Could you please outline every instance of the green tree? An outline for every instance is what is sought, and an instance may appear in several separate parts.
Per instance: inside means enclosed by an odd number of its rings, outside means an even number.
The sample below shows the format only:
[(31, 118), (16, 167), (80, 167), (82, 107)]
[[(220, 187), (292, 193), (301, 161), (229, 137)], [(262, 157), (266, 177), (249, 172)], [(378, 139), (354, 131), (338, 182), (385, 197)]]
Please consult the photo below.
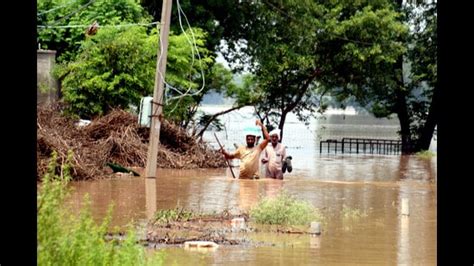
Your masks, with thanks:
[[(250, 6), (244, 1), (226, 0), (180, 0), (179, 5), (192, 27), (199, 27), (209, 34), (206, 37), (206, 48), (213, 53), (220, 50), (219, 46), (222, 39), (226, 39), (230, 36), (235, 36), (243, 34), (240, 29), (246, 20), (246, 13), (240, 11), (245, 5), (249, 11)], [(161, 17), (162, 1), (142, 0), (140, 2), (145, 9), (152, 15), (154, 21), (160, 21)], [(179, 32), (181, 29), (177, 2), (173, 2), (172, 9), (170, 26), (172, 31)], [(186, 27), (186, 21), (183, 14), (181, 14), (181, 24)]]
[[(409, 51), (407, 59), (411, 66), (410, 77), (411, 79), (407, 86), (416, 93), (418, 97), (411, 101), (411, 116), (417, 118), (411, 125), (411, 130), (415, 140), (415, 151), (428, 150), (434, 130), (438, 122), (440, 88), (437, 79), (437, 2), (422, 3), (409, 6), (406, 10), (408, 14), (409, 22), (414, 27), (409, 42)], [(414, 12), (419, 9), (422, 12)]]
[[(149, 35), (144, 27), (130, 27), (126, 28), (109, 28), (101, 30), (94, 36), (86, 40), (82, 45), (76, 60), (60, 65), (55, 73), (62, 78), (63, 99), (69, 104), (69, 111), (82, 117), (91, 117), (106, 113), (113, 107), (127, 108), (131, 104), (138, 105), (141, 96), (152, 95), (154, 84), (158, 45), (158, 35), (155, 28)], [(199, 77), (195, 75), (200, 67), (206, 68), (213, 60), (206, 56), (206, 49), (202, 47), (204, 32), (194, 28), (194, 33), (197, 45), (201, 52), (202, 58), (194, 58), (184, 35), (176, 35), (170, 33), (166, 79), (169, 84), (183, 92), (194, 93), (200, 84), (196, 83)], [(191, 65), (193, 60), (197, 63)]]
[[(372, 86), (365, 88), (356, 87), (347, 93), (340, 93), (344, 96), (355, 95), (357, 100), (362, 103), (373, 113), (379, 117), (386, 117), (392, 114), (397, 114), (401, 129), (402, 153), (410, 153), (428, 149), (437, 121), (439, 106), (439, 90), (436, 72), (437, 67), (436, 56), (437, 45), (436, 26), (436, 2), (426, 3), (410, 3), (402, 6), (402, 1), (398, 0), (394, 3), (396, 9), (404, 15), (399, 16), (399, 22), (410, 28), (408, 35), (401, 39), (406, 51), (398, 56), (395, 63), (386, 67), (384, 73), (377, 74), (380, 80)], [(381, 90), (377, 88), (385, 88)]]
[(58, 61), (67, 61), (73, 59), (76, 55), (82, 43), (86, 38), (85, 32), (88, 26), (96, 22), (101, 26), (134, 23), (147, 23), (151, 22), (151, 17), (140, 5), (136, 0), (78, 0), (74, 1), (66, 0), (38, 0), (37, 5), (37, 23), (38, 41), (43, 49), (51, 49), (57, 51)]
[(246, 37), (244, 45), (239, 48), (248, 56), (242, 56), (238, 59), (244, 64), (250, 60), (251, 71), (255, 73), (258, 86), (264, 95), (263, 101), (258, 106), (259, 111), (271, 116), (277, 116), (278, 127), (283, 131), (286, 115), (293, 110), (303, 122), (318, 107), (322, 107), (321, 96), (328, 93), (341, 96), (359, 93), (363, 95), (368, 88), (386, 91), (386, 86), (382, 87), (386, 71), (392, 67), (398, 57), (406, 51), (402, 41), (408, 30), (398, 19), (399, 15), (389, 1), (328, 1), (322, 2), (285, 0), (287, 1), (275, 1), (249, 2), (252, 6), (251, 17), (244, 28)]
[[(153, 16), (148, 15), (137, 1), (129, 0), (112, 1), (98, 0), (68, 2), (61, 0), (40, 0), (38, 4), (38, 40), (44, 48), (58, 50), (59, 60), (62, 64), (56, 73), (63, 86), (64, 100), (70, 104), (69, 111), (83, 117), (91, 117), (105, 113), (112, 107), (126, 108), (130, 103), (136, 104), (141, 96), (151, 95), (154, 83), (154, 66), (156, 62), (156, 32), (142, 29), (129, 29), (125, 25), (120, 28), (116, 26), (131, 23), (149, 23), (153, 20), (157, 21), (161, 20), (161, 4), (150, 1), (142, 1)], [(232, 73), (220, 65), (214, 65), (215, 50), (218, 46), (222, 35), (226, 33), (218, 21), (227, 21), (231, 18), (242, 17), (232, 9), (231, 1), (211, 2), (203, 1), (196, 3), (184, 0), (179, 7), (186, 11), (186, 17), (178, 12), (178, 5), (173, 5), (171, 32), (178, 32), (182, 34), (170, 36), (166, 77), (164, 114), (166, 118), (187, 129), (191, 128), (196, 135), (201, 136), (210, 123), (218, 124), (217, 116), (207, 116), (197, 111), (205, 93), (212, 90), (232, 95), (237, 94), (244, 95), (240, 87), (238, 90), (232, 80)], [(85, 33), (86, 26), (95, 21), (100, 25), (97, 36), (88, 36)], [(202, 30), (195, 28), (193, 32), (188, 27), (188, 18), (193, 25), (201, 25)], [(242, 99), (236, 108), (244, 107)], [(221, 7), (226, 7), (227, 12), (222, 12)]]
[(439, 89), (436, 78), (436, 2), (412, 1), (402, 7), (402, 2), (385, 0), (369, 1), (299, 1), (289, 0), (267, 1), (240, 1), (236, 6), (241, 16), (236, 19), (245, 18), (240, 24), (224, 23), (220, 24), (231, 34), (222, 35), (229, 45), (224, 55), (230, 62), (249, 66), (256, 77), (259, 90), (264, 94), (263, 101), (258, 106), (258, 112), (273, 119), (283, 130), (286, 114), (292, 110), (303, 121), (317, 109), (323, 112), (327, 104), (324, 96), (331, 96), (342, 104), (354, 100), (377, 117), (387, 117), (397, 114), (401, 129), (400, 133), (405, 153), (428, 148), (437, 120)]

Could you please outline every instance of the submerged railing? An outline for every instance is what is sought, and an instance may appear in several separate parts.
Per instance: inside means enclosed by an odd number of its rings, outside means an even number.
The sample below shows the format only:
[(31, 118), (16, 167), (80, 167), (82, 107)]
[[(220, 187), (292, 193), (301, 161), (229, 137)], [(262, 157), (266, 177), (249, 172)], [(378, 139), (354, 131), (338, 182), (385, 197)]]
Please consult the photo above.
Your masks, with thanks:
[(323, 151), (323, 145), (326, 145), (327, 153), (332, 153), (330, 152), (338, 153), (338, 151), (341, 153), (354, 153), (358, 154), (361, 153), (368, 154), (366, 153), (375, 154), (400, 154), (402, 151), (402, 140), (384, 139), (379, 139), (357, 138), (342, 138), (342, 140), (330, 139), (320, 141), (320, 153), (324, 152)]

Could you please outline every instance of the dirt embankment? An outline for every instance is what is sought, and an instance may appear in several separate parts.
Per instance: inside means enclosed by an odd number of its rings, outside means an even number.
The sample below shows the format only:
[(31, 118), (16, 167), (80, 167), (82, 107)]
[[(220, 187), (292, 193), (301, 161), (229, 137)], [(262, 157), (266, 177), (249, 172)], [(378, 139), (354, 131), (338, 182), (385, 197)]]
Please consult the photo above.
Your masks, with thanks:
[[(74, 179), (95, 179), (105, 176), (110, 173), (110, 168), (106, 166), (107, 162), (117, 163), (126, 167), (144, 167), (146, 162), (149, 134), (149, 129), (139, 127), (136, 116), (122, 110), (115, 110), (104, 116), (91, 121), (89, 125), (81, 127), (75, 125), (78, 121), (62, 115), (62, 107), (58, 104), (42, 107), (38, 105), (37, 118), (37, 174), (39, 178), (45, 174), (52, 151), (57, 151), (59, 164), (66, 161), (68, 150), (73, 151), (72, 166), (72, 174)], [(216, 168), (225, 167), (225, 162), (219, 152), (202, 143), (197, 141), (180, 128), (164, 120), (161, 126), (157, 167), (166, 168)]]

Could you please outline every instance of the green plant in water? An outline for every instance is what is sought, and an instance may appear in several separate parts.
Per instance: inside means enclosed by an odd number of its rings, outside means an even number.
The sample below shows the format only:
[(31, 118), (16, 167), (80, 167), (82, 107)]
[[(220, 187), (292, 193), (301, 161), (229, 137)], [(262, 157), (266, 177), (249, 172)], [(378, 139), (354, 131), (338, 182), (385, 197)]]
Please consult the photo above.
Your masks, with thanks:
[(71, 178), (70, 174), (72, 153), (69, 152), (67, 161), (58, 168), (56, 161), (57, 153), (53, 152), (51, 161), (48, 167), (48, 172), (43, 178), (37, 197), (38, 207), (38, 224), (37, 241), (38, 265), (161, 265), (163, 261), (163, 255), (159, 253), (152, 256), (146, 256), (144, 248), (137, 243), (134, 229), (129, 229), (127, 236), (123, 242), (118, 242), (118, 240), (106, 241), (104, 237), (111, 219), (112, 207), (110, 207), (107, 216), (99, 226), (95, 223), (91, 214), (90, 201), (86, 194), (84, 207), (80, 211), (79, 215), (75, 215), (70, 209), (66, 208), (64, 202), (70, 191), (67, 186)]
[(431, 159), (434, 155), (435, 157), (435, 153), (432, 152), (428, 150), (422, 150), (424, 151), (417, 152), (415, 155), (420, 158), (423, 159)]
[(259, 201), (255, 207), (251, 208), (250, 212), (250, 216), (255, 222), (260, 224), (281, 225), (304, 225), (308, 224), (312, 221), (323, 221), (324, 217), (318, 209), (314, 207), (308, 202), (297, 199), (283, 191), (275, 197), (266, 197)]
[(196, 216), (192, 212), (185, 210), (182, 208), (177, 207), (174, 209), (170, 209), (160, 210), (155, 213), (155, 222), (159, 223), (160, 224), (166, 224), (172, 222), (184, 221), (188, 221)]

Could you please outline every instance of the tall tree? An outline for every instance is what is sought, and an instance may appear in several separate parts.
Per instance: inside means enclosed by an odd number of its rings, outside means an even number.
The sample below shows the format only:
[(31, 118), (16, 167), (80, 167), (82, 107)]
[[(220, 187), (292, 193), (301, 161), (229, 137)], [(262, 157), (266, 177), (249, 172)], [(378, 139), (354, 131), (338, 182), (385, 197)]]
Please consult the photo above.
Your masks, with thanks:
[(338, 100), (354, 99), (377, 117), (390, 117), (395, 114), (399, 118), (404, 153), (428, 149), (437, 120), (439, 89), (436, 78), (436, 2), (412, 1), (402, 7), (402, 0), (352, 1), (301, 1), (287, 0), (273, 1), (269, 0), (253, 1), (240, 1), (239, 7), (246, 20), (239, 27), (239, 33), (224, 36), (229, 44), (233, 44), (224, 54), (229, 61), (233, 60), (251, 66), (251, 70), (256, 76), (265, 100), (258, 106), (260, 111), (277, 117), (279, 128), (283, 130), (286, 114), (291, 111), (295, 111), (302, 121), (306, 120), (305, 114), (311, 114), (316, 108), (324, 109), (323, 95), (335, 96)]
[(406, 9), (408, 14), (409, 22), (412, 26), (412, 34), (408, 44), (410, 48), (407, 59), (411, 66), (409, 88), (415, 91), (418, 97), (411, 101), (411, 115), (417, 118), (411, 126), (415, 141), (415, 151), (428, 150), (430, 145), (434, 130), (438, 122), (439, 106), (439, 97), (440, 89), (437, 79), (437, 2), (421, 3), (413, 4)]
[(286, 115), (293, 110), (303, 122), (320, 104), (320, 96), (326, 93), (336, 94), (341, 93), (365, 95), (370, 87), (377, 91), (387, 91), (386, 76), (387, 71), (406, 50), (401, 41), (407, 32), (406, 27), (397, 20), (399, 15), (388, 1), (298, 1), (284, 0), (255, 2), (249, 1), (252, 6), (252, 16), (244, 28), (245, 41), (239, 40), (244, 44), (238, 48), (249, 56), (238, 58), (250, 60), (252, 70), (256, 75), (258, 85), (264, 93), (264, 100), (259, 105), (259, 109), (271, 113), (270, 110), (278, 110), (279, 128), (283, 131)]
[(402, 144), (402, 153), (410, 153), (429, 149), (430, 142), (436, 125), (439, 107), (439, 88), (437, 84), (437, 63), (436, 46), (437, 42), (436, 29), (436, 2), (425, 3), (421, 1), (412, 1), (403, 6), (401, 0), (397, 0), (394, 7), (403, 15), (399, 17), (400, 22), (407, 26), (410, 30), (406, 36), (400, 39), (406, 49), (405, 53), (398, 55), (395, 64), (388, 67), (383, 79), (379, 82), (380, 86), (385, 85), (387, 90), (376, 90), (376, 86), (369, 87), (369, 91), (357, 89), (349, 92), (349, 94), (356, 95), (356, 99), (365, 104), (369, 110), (378, 117), (386, 117), (392, 114), (397, 114), (400, 123)]

